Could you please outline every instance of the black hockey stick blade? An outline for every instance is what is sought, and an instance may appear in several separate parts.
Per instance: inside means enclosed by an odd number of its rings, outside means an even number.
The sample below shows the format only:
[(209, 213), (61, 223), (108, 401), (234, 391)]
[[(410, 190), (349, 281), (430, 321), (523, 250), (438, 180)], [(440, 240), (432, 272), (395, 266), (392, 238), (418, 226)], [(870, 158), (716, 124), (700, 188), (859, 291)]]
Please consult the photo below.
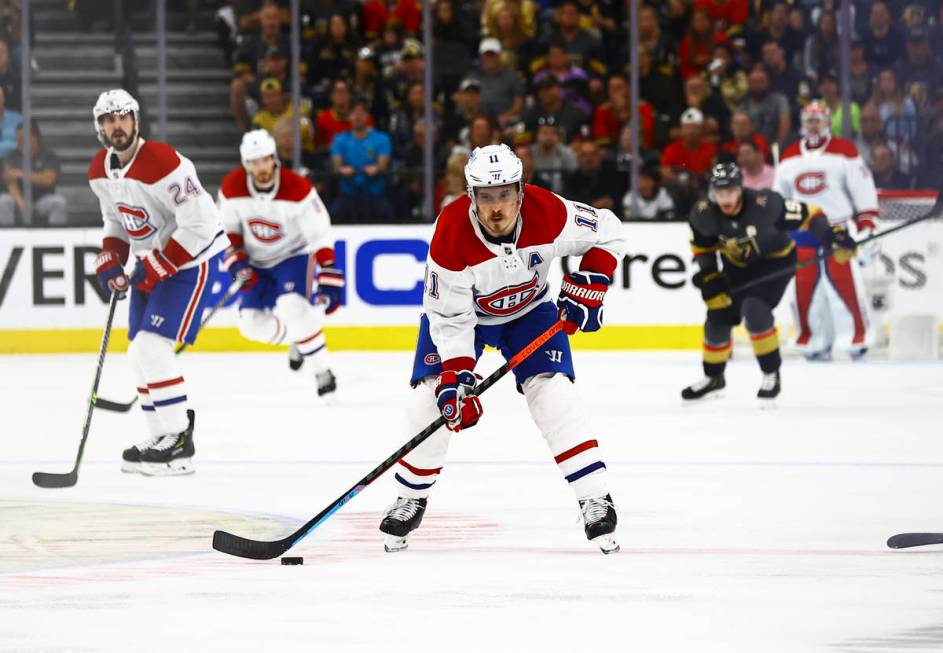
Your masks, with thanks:
[(73, 470), (72, 472), (63, 474), (40, 472), (33, 472), (32, 479), (34, 485), (44, 488), (62, 488), (76, 486), (78, 478), (77, 470)]
[(943, 533), (918, 533), (903, 533), (892, 536), (887, 541), (888, 548), (898, 549), (937, 544), (943, 544)]
[(117, 402), (102, 398), (96, 397), (94, 401), (95, 408), (101, 409), (114, 412), (128, 412), (138, 402), (138, 397), (133, 398), (130, 402)]
[(221, 552), (240, 557), (258, 560), (268, 560), (279, 556), (292, 546), (292, 537), (272, 542), (252, 540), (223, 531), (216, 530), (213, 537), (213, 548)]

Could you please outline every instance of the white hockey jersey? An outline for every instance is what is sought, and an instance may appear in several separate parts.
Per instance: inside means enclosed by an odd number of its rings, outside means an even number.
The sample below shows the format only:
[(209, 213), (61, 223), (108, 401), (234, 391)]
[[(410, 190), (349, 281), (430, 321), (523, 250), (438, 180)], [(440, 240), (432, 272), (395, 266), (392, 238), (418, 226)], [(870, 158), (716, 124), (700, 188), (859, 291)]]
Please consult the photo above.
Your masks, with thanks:
[(261, 193), (256, 190), (243, 166), (232, 170), (224, 179), (219, 190), (218, 204), (226, 232), (234, 247), (243, 248), (253, 266), (261, 268), (270, 268), (293, 256), (314, 252), (321, 266), (335, 262), (329, 214), (316, 190), (308, 180), (281, 166), (274, 187), (269, 193)]
[(773, 188), (784, 197), (814, 204), (821, 208), (832, 225), (844, 223), (852, 219), (861, 227), (873, 228), (878, 215), (878, 199), (872, 175), (851, 141), (837, 137), (831, 137), (824, 146), (812, 149), (806, 147), (804, 139), (794, 143), (785, 149), (776, 171)]
[(141, 258), (154, 249), (160, 250), (167, 259), (179, 269), (191, 268), (224, 250), (228, 245), (215, 204), (199, 182), (193, 163), (169, 145), (141, 139), (132, 159), (124, 167), (118, 167), (117, 156), (111, 148), (100, 150), (93, 159), (88, 170), (89, 185), (99, 200), (104, 223), (104, 248), (116, 250), (124, 263), (129, 251)]
[(548, 299), (548, 274), (554, 258), (582, 254), (581, 268), (611, 275), (625, 248), (621, 223), (612, 212), (569, 201), (539, 187), (527, 185), (513, 243), (494, 244), (484, 237), (467, 196), (463, 196), (448, 204), (438, 217), (427, 260), (426, 284), (423, 306), (430, 323), (430, 334), (443, 361), (475, 356), (475, 326), (507, 323), (526, 314)]

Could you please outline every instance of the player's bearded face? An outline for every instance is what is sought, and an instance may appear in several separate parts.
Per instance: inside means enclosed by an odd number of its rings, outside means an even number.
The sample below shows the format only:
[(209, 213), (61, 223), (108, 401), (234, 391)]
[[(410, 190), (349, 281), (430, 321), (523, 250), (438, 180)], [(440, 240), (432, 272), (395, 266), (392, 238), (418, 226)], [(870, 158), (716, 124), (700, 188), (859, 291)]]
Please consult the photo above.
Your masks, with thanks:
[(104, 141), (109, 146), (118, 151), (125, 151), (133, 144), (137, 137), (136, 126), (133, 114), (129, 113), (122, 114), (114, 113), (104, 115), (100, 119), (100, 123)]
[(520, 195), (517, 184), (510, 184), (502, 186), (475, 189), (475, 196), (478, 219), (488, 233), (493, 236), (504, 236), (511, 232), (515, 226), (520, 208)]
[(248, 164), (248, 170), (256, 186), (262, 188), (268, 187), (274, 182), (274, 178), (276, 165), (274, 157), (268, 156), (262, 158), (251, 160)]
[(719, 188), (714, 190), (714, 194), (715, 200), (722, 213), (726, 215), (736, 215), (739, 211), (742, 198), (742, 191), (735, 186), (730, 188)]

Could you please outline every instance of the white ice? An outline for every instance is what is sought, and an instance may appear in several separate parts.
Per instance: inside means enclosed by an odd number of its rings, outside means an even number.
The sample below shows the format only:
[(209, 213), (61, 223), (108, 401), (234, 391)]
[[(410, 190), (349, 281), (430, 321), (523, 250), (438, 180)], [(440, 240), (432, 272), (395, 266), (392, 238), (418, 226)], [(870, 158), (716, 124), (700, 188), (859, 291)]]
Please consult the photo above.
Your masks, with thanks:
[[(760, 411), (754, 397), (760, 375), (750, 356), (739, 357), (729, 368), (726, 398), (682, 408), (679, 389), (700, 377), (699, 353), (576, 353), (578, 381), (604, 451), (619, 515), (620, 554), (604, 556), (584, 539), (574, 501), (509, 378), (484, 396), (485, 416), (479, 427), (456, 436), (425, 518), (406, 552), (385, 555), (377, 526), (380, 512), (396, 495), (391, 475), (379, 479), (290, 552), (305, 558), (303, 567), (231, 558), (210, 549), (216, 527), (257, 538), (280, 538), (317, 513), (408, 439), (401, 425), (411, 353), (335, 353), (339, 391), (335, 406), (318, 401), (309, 375), (289, 372), (284, 354), (185, 354), (182, 361), (196, 413), (196, 475), (179, 478), (146, 478), (119, 472), (120, 451), (144, 436), (142, 416), (96, 412), (77, 487), (50, 491), (31, 486), (32, 471), (68, 471), (74, 458), (95, 362), (93, 355), (0, 357), (3, 433), (0, 474), (0, 651), (264, 651), (288, 648), (307, 651), (765, 651), (943, 651), (943, 546), (892, 552), (884, 546), (888, 536), (900, 531), (943, 531), (943, 364), (873, 362), (815, 365), (788, 359), (777, 410)], [(127, 359), (115, 354), (107, 359), (100, 395), (123, 401), (133, 397)], [(489, 372), (500, 360), (488, 353), (480, 367)]]

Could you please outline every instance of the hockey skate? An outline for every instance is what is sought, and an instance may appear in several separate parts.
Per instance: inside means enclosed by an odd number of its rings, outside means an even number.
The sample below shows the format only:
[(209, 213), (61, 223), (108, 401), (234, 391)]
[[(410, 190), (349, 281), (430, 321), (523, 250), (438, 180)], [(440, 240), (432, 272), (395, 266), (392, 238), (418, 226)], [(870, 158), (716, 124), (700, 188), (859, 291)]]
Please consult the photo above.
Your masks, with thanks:
[(329, 369), (316, 373), (317, 391), (319, 397), (336, 392), (336, 378)]
[(831, 348), (829, 348), (821, 351), (805, 353), (804, 356), (806, 361), (811, 362), (830, 362), (833, 360)]
[(141, 452), (140, 457), (141, 462), (140, 473), (149, 476), (166, 476), (191, 474), (195, 471), (192, 464), (192, 457), (195, 452), (193, 441), (193, 433), (195, 418), (194, 410), (186, 410), (189, 422), (188, 427), (182, 432), (165, 436), (150, 448)]
[(425, 498), (419, 499), (399, 497), (384, 513), (379, 530), (385, 534), (384, 548), (387, 553), (405, 550), (408, 546), (407, 538), (410, 532), (418, 528), (421, 523), (427, 503)]
[(769, 373), (764, 373), (760, 387), (757, 393), (757, 397), (766, 403), (771, 402), (779, 395), (781, 388), (779, 370)]
[(617, 515), (610, 494), (608, 494), (602, 497), (593, 497), (580, 500), (580, 507), (584, 524), (584, 529), (587, 539), (597, 545), (604, 554), (618, 552), (620, 548), (613, 535), (617, 522)]
[(683, 389), (681, 395), (683, 400), (693, 400), (700, 399), (708, 395), (716, 397), (721, 396), (717, 392), (725, 387), (725, 379), (722, 374), (717, 376), (706, 376), (702, 379), (694, 384)]
[(123, 451), (121, 471), (125, 473), (140, 473), (141, 469), (141, 455), (142, 451), (150, 449), (166, 436), (162, 434), (151, 437)]
[(304, 358), (294, 343), (290, 345), (288, 354), (289, 362), (289, 366), (291, 370), (296, 371), (300, 370), (304, 363)]

